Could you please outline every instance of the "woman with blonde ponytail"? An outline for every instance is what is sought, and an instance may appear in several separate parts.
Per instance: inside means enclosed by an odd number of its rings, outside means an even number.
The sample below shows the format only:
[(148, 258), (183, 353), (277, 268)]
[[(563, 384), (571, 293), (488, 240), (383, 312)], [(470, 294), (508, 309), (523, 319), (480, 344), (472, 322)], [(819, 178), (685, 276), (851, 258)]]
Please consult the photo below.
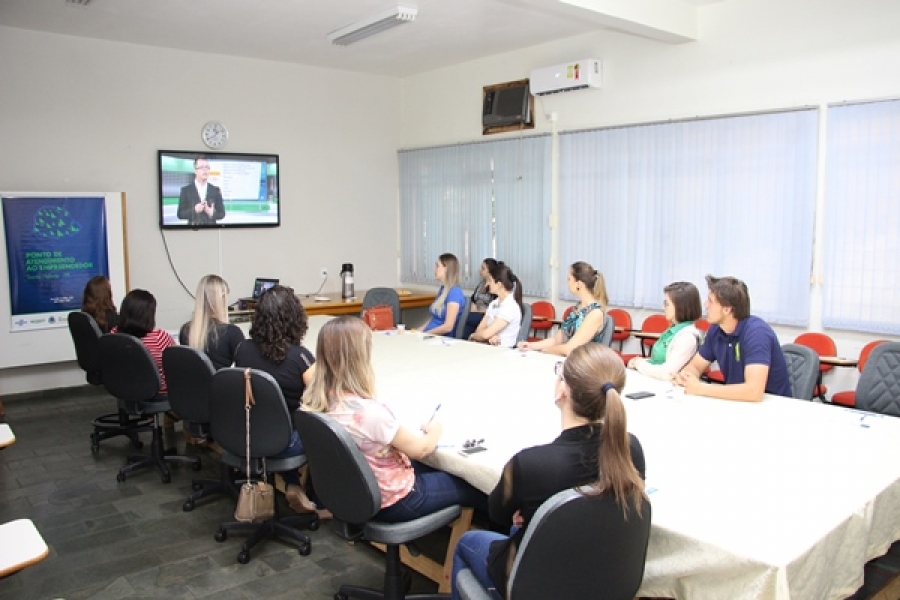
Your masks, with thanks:
[(569, 292), (580, 299), (575, 308), (552, 337), (536, 342), (519, 342), (518, 347), (523, 350), (538, 350), (546, 353), (567, 356), (576, 348), (589, 342), (600, 342), (603, 337), (608, 297), (604, 278), (602, 273), (586, 262), (580, 261), (571, 265), (567, 279)]
[(463, 535), (456, 547), (453, 566), (454, 598), (459, 597), (455, 588), (456, 574), (468, 567), (485, 588), (493, 589), (505, 598), (510, 569), (529, 523), (541, 504), (559, 491), (575, 487), (591, 485), (591, 494), (608, 494), (615, 497), (626, 518), (635, 512), (639, 515), (644, 495), (644, 455), (639, 441), (627, 431), (626, 413), (620, 395), (625, 383), (625, 367), (618, 355), (608, 347), (595, 343), (588, 343), (572, 350), (567, 359), (556, 364), (555, 404), (560, 408), (562, 432), (552, 443), (522, 450), (506, 464), (498, 484), (489, 497), (489, 513), (492, 521), (503, 526), (512, 526), (510, 537), (488, 531), (471, 531)]

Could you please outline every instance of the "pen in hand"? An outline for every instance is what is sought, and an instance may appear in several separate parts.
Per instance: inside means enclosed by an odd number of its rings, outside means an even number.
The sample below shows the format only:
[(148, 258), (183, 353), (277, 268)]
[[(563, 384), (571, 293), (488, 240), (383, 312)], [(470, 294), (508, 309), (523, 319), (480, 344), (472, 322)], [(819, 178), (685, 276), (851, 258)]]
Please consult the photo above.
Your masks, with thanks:
[(432, 423), (434, 419), (441, 407), (441, 404), (439, 403), (434, 410), (429, 420), (425, 424), (421, 426), (422, 433), (428, 433), (426, 427)]

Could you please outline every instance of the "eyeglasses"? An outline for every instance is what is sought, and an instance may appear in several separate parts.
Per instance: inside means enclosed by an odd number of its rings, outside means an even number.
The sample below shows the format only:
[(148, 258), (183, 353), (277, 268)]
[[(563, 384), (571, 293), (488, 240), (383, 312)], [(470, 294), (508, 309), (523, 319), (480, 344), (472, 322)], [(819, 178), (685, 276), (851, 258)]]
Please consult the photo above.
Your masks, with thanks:
[(564, 361), (558, 361), (554, 366), (554, 373), (562, 380), (564, 380), (563, 372), (564, 370)]
[(200, 166), (195, 166), (195, 170), (209, 170), (211, 166), (207, 165), (198, 165)]
[(668, 299), (665, 299), (663, 303), (664, 308), (665, 307), (669, 307), (670, 305), (670, 303)]

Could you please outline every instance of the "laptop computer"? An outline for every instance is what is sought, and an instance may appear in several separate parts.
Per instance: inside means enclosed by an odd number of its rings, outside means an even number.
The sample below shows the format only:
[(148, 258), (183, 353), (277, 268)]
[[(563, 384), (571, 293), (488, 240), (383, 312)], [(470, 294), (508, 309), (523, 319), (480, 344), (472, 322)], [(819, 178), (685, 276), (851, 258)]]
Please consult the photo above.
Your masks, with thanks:
[(280, 279), (274, 278), (256, 278), (255, 281), (253, 291), (251, 297), (242, 298), (238, 299), (243, 302), (249, 301), (253, 302), (257, 301), (261, 294), (267, 290), (279, 284)]

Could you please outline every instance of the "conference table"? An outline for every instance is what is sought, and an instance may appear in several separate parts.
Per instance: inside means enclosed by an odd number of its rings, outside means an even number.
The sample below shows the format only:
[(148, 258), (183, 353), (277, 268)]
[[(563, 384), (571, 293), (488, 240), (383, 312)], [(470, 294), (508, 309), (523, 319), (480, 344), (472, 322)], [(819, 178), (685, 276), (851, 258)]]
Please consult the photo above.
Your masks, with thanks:
[[(641, 440), (647, 464), (646, 487), (653, 509), (653, 521), (641, 596), (701, 599), (836, 599), (848, 597), (862, 585), (864, 563), (885, 553), (900, 531), (900, 419), (771, 395), (754, 404), (690, 396), (670, 384), (628, 370), (626, 392), (651, 391), (654, 397), (638, 400), (625, 399), (629, 430)], [(551, 442), (560, 432), (559, 412), (553, 401), (556, 356), (507, 349), (415, 333), (373, 332), (373, 360), (379, 397), (411, 429), (428, 420), (439, 405), (437, 417), (445, 426), (441, 445), (425, 462), (460, 476), (487, 493), (494, 487), (505, 463), (521, 448)], [(464, 457), (458, 453), (465, 440), (482, 440), (486, 451)], [(328, 317), (310, 318), (310, 340)]]
[[(363, 301), (367, 290), (357, 290), (355, 296), (347, 299), (342, 298), (341, 293), (309, 294), (298, 296), (308, 316), (327, 315), (359, 314), (362, 309)], [(430, 307), (436, 297), (436, 293), (432, 291), (403, 289), (397, 289), (401, 310)], [(247, 310), (240, 310), (230, 311), (229, 315), (231, 322), (236, 323), (251, 321), (256, 302), (249, 300)]]

